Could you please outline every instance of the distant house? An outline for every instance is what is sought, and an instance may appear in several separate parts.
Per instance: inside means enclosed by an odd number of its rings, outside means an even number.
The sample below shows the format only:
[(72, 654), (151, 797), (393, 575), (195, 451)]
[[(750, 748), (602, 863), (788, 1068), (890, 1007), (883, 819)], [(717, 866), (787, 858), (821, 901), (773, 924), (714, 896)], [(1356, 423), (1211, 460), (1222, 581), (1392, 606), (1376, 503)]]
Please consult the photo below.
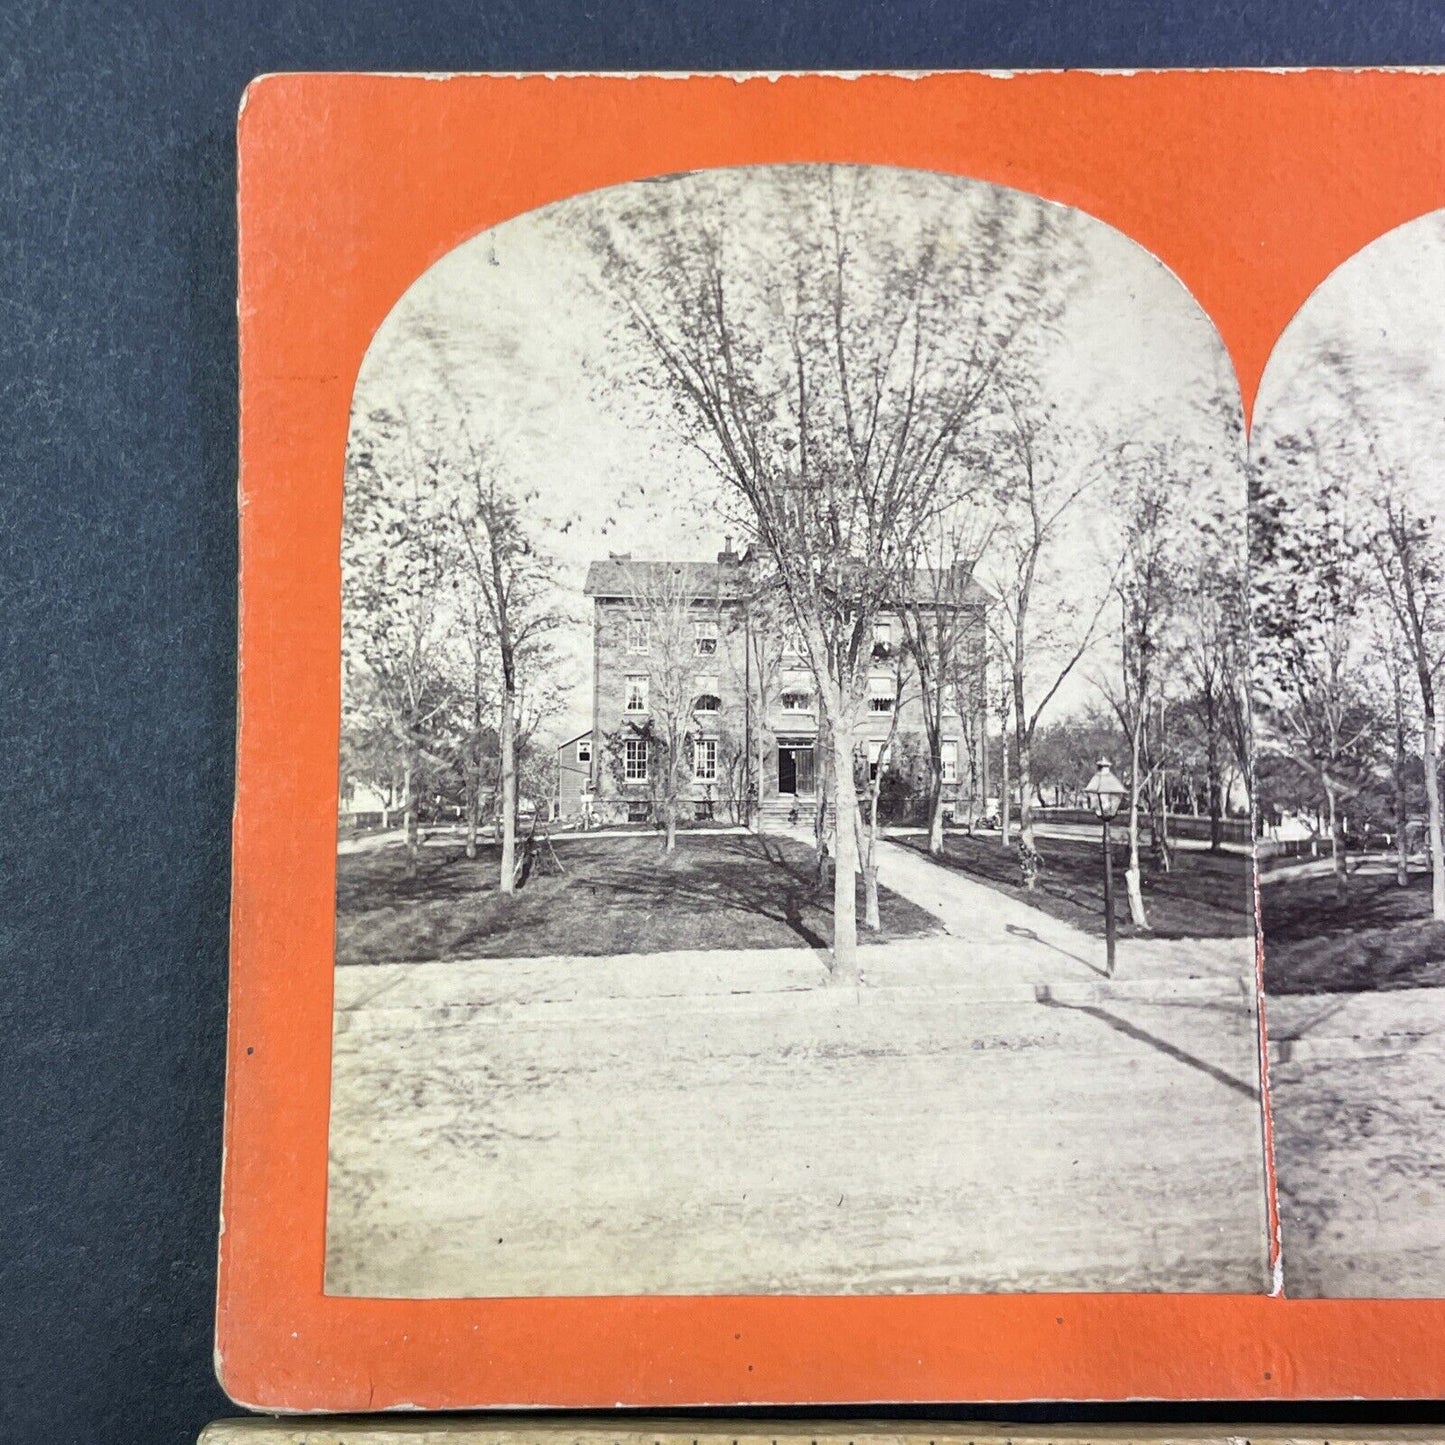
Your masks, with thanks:
[[(600, 818), (648, 820), (654, 810), (651, 750), (646, 737), (656, 667), (661, 666), (644, 596), (661, 568), (679, 582), (690, 602), (693, 693), (690, 802), (698, 818), (730, 816), (740, 821), (758, 807), (766, 818), (802, 811), (815, 799), (820, 768), (818, 687), (798, 641), (782, 633), (763, 633), (753, 619), (753, 565), (728, 545), (713, 562), (636, 561), (625, 555), (591, 563), (584, 588), (594, 605), (593, 724), (587, 735), (594, 810)], [(871, 773), (880, 766), (903, 676), (897, 733), (921, 736), (925, 722), (904, 640), (901, 616), (896, 611), (877, 618), (868, 717), (859, 745), (860, 767)], [(906, 585), (920, 590), (906, 599), (964, 614), (957, 651), (976, 669), (977, 736), (983, 736), (985, 626), (988, 595), (967, 573), (915, 574)], [(953, 688), (948, 690), (942, 749), (945, 804), (950, 807), (966, 783), (963, 726)], [(760, 779), (759, 797), (750, 796), (754, 777)]]
[(593, 732), (590, 728), (559, 745), (557, 751), (557, 781), (553, 812), (555, 817), (564, 819), (576, 816), (583, 811), (583, 802), (593, 794)]

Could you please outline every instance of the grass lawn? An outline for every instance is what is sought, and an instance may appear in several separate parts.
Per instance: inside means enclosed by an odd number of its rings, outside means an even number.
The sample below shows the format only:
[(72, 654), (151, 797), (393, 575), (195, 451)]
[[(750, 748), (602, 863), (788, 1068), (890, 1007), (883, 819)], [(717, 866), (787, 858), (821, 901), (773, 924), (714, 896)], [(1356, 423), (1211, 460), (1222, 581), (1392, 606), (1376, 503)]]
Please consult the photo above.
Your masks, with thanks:
[[(1142, 888), (1150, 929), (1138, 930), (1130, 923), (1124, 873), (1126, 849), (1115, 846), (1115, 913), (1120, 938), (1139, 936), (1167, 939), (1245, 937), (1253, 932), (1249, 859), (1241, 854), (1177, 849), (1170, 873), (1154, 873), (1145, 859)], [(1097, 839), (1038, 838), (1037, 846), (1045, 862), (1034, 892), (1022, 887), (1016, 850), (1004, 847), (996, 835), (984, 839), (952, 834), (946, 838), (944, 855), (936, 860), (1096, 936), (1105, 934), (1101, 845)], [(924, 838), (896, 839), (921, 851), (927, 851)]]
[[(417, 877), (407, 878), (403, 846), (338, 856), (336, 960), (339, 965), (483, 958), (647, 953), (684, 949), (735, 949), (831, 945), (831, 889), (814, 889), (812, 850), (791, 840), (738, 835), (682, 835), (673, 855), (664, 855), (656, 832), (644, 836), (565, 840), (555, 845), (565, 875), (535, 875), (509, 899), (497, 890), (498, 853), (487, 846), (470, 862), (459, 845), (424, 849)], [(862, 884), (859, 895), (860, 941), (873, 942), (932, 932), (937, 926), (932, 914), (880, 888), (881, 931), (872, 934), (862, 927)]]
[(1445, 984), (1445, 925), (1431, 920), (1429, 875), (1414, 873), (1405, 889), (1398, 887), (1391, 872), (1352, 875), (1345, 900), (1337, 898), (1333, 875), (1288, 878), (1262, 884), (1260, 892), (1265, 951), (1266, 992), (1277, 994), (1305, 994), (1432, 987)]

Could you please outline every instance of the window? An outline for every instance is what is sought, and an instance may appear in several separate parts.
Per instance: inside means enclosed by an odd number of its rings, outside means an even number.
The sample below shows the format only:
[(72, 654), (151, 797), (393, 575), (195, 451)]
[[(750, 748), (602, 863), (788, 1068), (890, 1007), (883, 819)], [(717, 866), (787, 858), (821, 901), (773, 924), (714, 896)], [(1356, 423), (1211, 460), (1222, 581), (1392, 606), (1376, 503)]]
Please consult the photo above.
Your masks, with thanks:
[(803, 658), (804, 650), (801, 632), (795, 627), (791, 627), (786, 630), (783, 642), (783, 648), (786, 655)]
[(715, 781), (717, 777), (717, 739), (702, 739), (694, 743), (694, 778), (699, 781)]
[(590, 738), (579, 740), (576, 745), (576, 756), (578, 764), (590, 764), (592, 756), (592, 747)]
[(781, 704), (784, 712), (811, 712), (813, 700), (811, 694), (803, 690), (789, 690), (783, 692), (781, 696)]
[(632, 618), (627, 623), (627, 652), (634, 654), (648, 654), (650, 643), (650, 632), (649, 623), (646, 618)]
[(632, 823), (645, 823), (650, 821), (651, 809), (650, 803), (646, 800), (629, 800), (628, 805), (628, 821)]
[(896, 685), (892, 678), (883, 677), (870, 679), (868, 704), (870, 712), (887, 714), (893, 712), (896, 699)]
[(628, 713), (641, 713), (648, 711), (648, 677), (644, 675), (628, 675), (626, 681), (625, 708)]
[(694, 653), (699, 656), (716, 656), (718, 646), (717, 625), (714, 620), (694, 622)]
[(874, 624), (873, 631), (873, 646), (872, 653), (875, 658), (885, 658), (891, 655), (892, 647), (892, 624), (887, 622), (879, 622)]
[(941, 745), (942, 780), (946, 785), (956, 783), (958, 779), (958, 742), (954, 740), (944, 740)]
[(625, 743), (624, 764), (624, 780), (630, 782), (646, 782), (648, 777), (647, 741), (643, 739), (626, 739)]
[(695, 680), (695, 693), (694, 710), (701, 713), (717, 713), (720, 709), (720, 702), (718, 678), (714, 675), (700, 675)]

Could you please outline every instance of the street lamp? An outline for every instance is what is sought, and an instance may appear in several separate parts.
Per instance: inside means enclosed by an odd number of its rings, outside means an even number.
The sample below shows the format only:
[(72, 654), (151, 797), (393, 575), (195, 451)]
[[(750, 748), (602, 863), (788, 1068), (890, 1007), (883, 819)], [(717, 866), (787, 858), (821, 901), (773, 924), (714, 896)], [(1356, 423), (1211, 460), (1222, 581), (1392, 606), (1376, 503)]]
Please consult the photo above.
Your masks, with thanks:
[(1104, 900), (1106, 935), (1106, 976), (1112, 978), (1114, 973), (1116, 937), (1113, 901), (1113, 885), (1110, 831), (1110, 823), (1117, 816), (1125, 796), (1125, 788), (1113, 772), (1108, 761), (1101, 759), (1094, 774), (1083, 789), (1092, 811), (1103, 822)]

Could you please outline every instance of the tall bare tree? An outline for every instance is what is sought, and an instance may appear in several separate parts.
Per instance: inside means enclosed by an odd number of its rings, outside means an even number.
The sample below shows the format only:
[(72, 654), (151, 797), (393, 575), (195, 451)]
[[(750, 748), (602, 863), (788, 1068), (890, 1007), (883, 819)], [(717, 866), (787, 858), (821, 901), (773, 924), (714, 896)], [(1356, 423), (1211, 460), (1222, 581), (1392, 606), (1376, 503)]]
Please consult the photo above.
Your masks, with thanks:
[(967, 506), (944, 518), (921, 537), (900, 588), (899, 614), (918, 693), (928, 752), (928, 851), (936, 856), (943, 852), (945, 722), (951, 712), (959, 717), (968, 751), (971, 797), (977, 778), (978, 716), (982, 702), (986, 609), (975, 575), (996, 524), (996, 515), (976, 506)]
[(497, 447), (462, 428), (456, 432), (462, 446), (455, 455), (450, 514), (459, 542), (458, 555), (481, 602), (495, 648), (500, 687), (498, 735), (500, 766), (500, 822), (501, 848), (499, 887), (504, 894), (515, 891), (517, 872), (516, 839), (519, 706), (529, 664), (541, 673), (546, 639), (562, 620), (555, 601), (552, 564), (531, 535), (526, 508), (528, 497), (515, 493)]
[(1115, 575), (1114, 587), (1119, 606), (1120, 638), (1118, 685), (1104, 684), (1129, 745), (1127, 894), (1133, 924), (1147, 928), (1140, 860), (1140, 811), (1146, 785), (1144, 740), (1153, 704), (1163, 696), (1159, 690), (1169, 653), (1184, 518), (1179, 503), (1186, 490), (1179, 485), (1182, 459), (1175, 448), (1159, 443), (1120, 456), (1112, 500), (1121, 524), (1121, 561)]
[(854, 756), (866, 700), (874, 622), (890, 600), (920, 532), (945, 506), (959, 483), (960, 450), (1002, 361), (1054, 313), (1054, 295), (1077, 264), (1067, 213), (1012, 192), (932, 176), (907, 179), (919, 204), (899, 210), (896, 175), (886, 201), (867, 168), (801, 166), (749, 173), (713, 172), (601, 194), (594, 203), (592, 236), (609, 288), (644, 347), (655, 392), (711, 465), (738, 521), (775, 569), (808, 654), (831, 747), (837, 823), (832, 975), (857, 978)]
[(716, 672), (722, 619), (715, 587), (709, 589), (691, 565), (663, 562), (624, 564), (631, 606), (648, 633), (648, 719), (641, 729), (649, 748), (649, 779), (654, 782), (664, 828), (664, 852), (674, 852), (682, 798), (690, 783), (701, 735), (699, 674)]
[(418, 820), (419, 785), (424, 768), (437, 763), (443, 746), (440, 725), (454, 702), (454, 690), (446, 660), (451, 621), (441, 603), (446, 591), (447, 528), (441, 472), (406, 420), (390, 410), (376, 409), (354, 418), (348, 448), (342, 540), (343, 642), (343, 725), (354, 730), (372, 724), (390, 739), (400, 780), (408, 874), (417, 872), (420, 843)]
[(1251, 579), (1257, 721), (1263, 746), (1288, 755), (1314, 778), (1327, 818), (1337, 893), (1344, 898), (1349, 884), (1343, 810), (1372, 766), (1378, 720), (1361, 653), (1364, 635), (1360, 608), (1370, 586), (1369, 559), (1355, 498), (1322, 464), (1317, 436), (1278, 435), (1255, 461), (1251, 514)]
[(1078, 587), (1080, 568), (1061, 566), (1060, 552), (1066, 548), (1077, 558), (1082, 549), (1073, 525), (1090, 493), (1101, 486), (1105, 474), (1097, 447), (1064, 439), (1041, 404), (1029, 398), (1022, 384), (1003, 381), (999, 388), (1005, 401), (1000, 418), (1003, 481), (989, 575), (996, 601), (991, 611), (991, 631), (1005, 667), (1015, 748), (1019, 801), (1018, 847), (1023, 880), (1032, 889), (1041, 865), (1034, 837), (1031, 752), (1036, 731), (1051, 702), (1093, 643), (1110, 597), (1109, 568), (1093, 568), (1104, 580), (1092, 593)]

